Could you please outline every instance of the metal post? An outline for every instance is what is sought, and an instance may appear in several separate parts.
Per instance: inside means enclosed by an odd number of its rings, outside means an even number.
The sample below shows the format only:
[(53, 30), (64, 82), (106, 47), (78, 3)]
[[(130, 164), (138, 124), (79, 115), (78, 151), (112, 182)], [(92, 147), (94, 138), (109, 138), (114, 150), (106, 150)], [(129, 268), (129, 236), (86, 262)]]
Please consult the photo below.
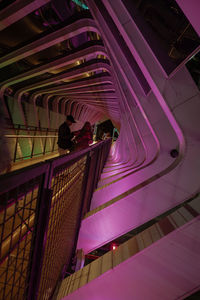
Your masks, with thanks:
[(20, 124), (19, 123), (17, 130), (17, 135), (15, 147), (14, 155), (13, 162), (17, 161), (16, 160), (17, 151), (18, 139), (19, 132), (20, 128)]
[(46, 133), (44, 145), (44, 148), (43, 155), (45, 155), (46, 149), (47, 137), (48, 133), (48, 129), (47, 127)]
[[(52, 153), (54, 150), (56, 139), (56, 137), (54, 137), (53, 142)], [(56, 131), (55, 132), (56, 134)]]
[(35, 240), (35, 244), (33, 256), (32, 268), (30, 276), (29, 285), (27, 295), (27, 300), (37, 300), (38, 296), (40, 281), (42, 270), (42, 266), (44, 254), (45, 246), (45, 240), (48, 228), (49, 219), (51, 204), (52, 194), (53, 194), (52, 190), (48, 189), (44, 189), (43, 192), (41, 204), (39, 208), (39, 213), (36, 233)]
[(32, 159), (34, 151), (35, 137), (34, 139), (35, 135), (36, 137), (37, 127), (35, 127), (34, 136), (32, 139), (33, 139), (32, 145), (31, 156)]

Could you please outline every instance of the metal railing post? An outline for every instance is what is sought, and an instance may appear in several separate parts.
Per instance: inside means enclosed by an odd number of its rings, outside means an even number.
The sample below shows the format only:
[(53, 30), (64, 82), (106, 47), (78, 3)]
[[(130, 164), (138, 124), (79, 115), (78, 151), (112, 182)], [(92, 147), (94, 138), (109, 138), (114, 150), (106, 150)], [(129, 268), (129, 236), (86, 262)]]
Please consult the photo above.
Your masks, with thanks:
[(19, 123), (17, 130), (17, 136), (15, 146), (14, 156), (13, 161), (14, 163), (16, 160), (17, 151), (18, 139), (19, 132), (20, 126), (20, 125)]
[(37, 300), (38, 298), (39, 287), (42, 270), (42, 266), (44, 254), (46, 238), (47, 231), (49, 220), (50, 211), (52, 195), (52, 190), (48, 189), (44, 189), (43, 192), (41, 204), (39, 208), (39, 212), (38, 221), (35, 239), (35, 247), (33, 256), (32, 269), (29, 282), (29, 286), (27, 296), (27, 300)]
[(52, 151), (53, 153), (54, 149), (56, 141), (56, 137), (54, 137), (53, 141)]
[(32, 159), (34, 151), (35, 137), (34, 139), (35, 135), (36, 137), (37, 127), (35, 127), (34, 136), (32, 139), (32, 145), (31, 156)]
[(44, 147), (43, 156), (46, 152), (46, 148), (47, 138), (48, 133), (48, 129), (47, 127), (46, 133), (44, 145)]

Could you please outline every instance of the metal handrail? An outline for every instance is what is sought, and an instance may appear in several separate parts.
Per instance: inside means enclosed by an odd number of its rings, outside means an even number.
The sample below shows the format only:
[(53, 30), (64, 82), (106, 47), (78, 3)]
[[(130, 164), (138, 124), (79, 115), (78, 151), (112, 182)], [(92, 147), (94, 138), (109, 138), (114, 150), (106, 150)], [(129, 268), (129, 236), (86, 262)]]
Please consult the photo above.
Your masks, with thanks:
[(40, 127), (29, 125), (28, 125), (16, 124), (16, 123), (10, 126), (8, 126), (4, 129), (17, 130), (15, 129), (20, 129), (24, 131), (30, 131), (34, 130), (33, 131), (37, 129), (40, 131), (46, 131), (48, 128), (48, 131), (55, 131), (55, 132), (59, 130), (54, 128)]
[[(36, 156), (44, 155), (48, 153), (52, 153), (57, 150), (55, 146), (56, 146), (56, 141), (58, 130), (50, 128), (43, 128), (31, 126), (27, 126), (19, 124), (14, 124), (13, 126), (5, 128), (8, 133), (4, 136), (9, 140), (11, 152), (11, 159), (12, 163), (26, 159), (30, 159)], [(26, 153), (28, 150), (28, 155), (23, 154), (24, 149), (26, 149)], [(14, 134), (8, 132), (10, 131), (14, 131)], [(23, 131), (26, 134), (22, 134)], [(36, 142), (38, 138), (38, 143)]]
[(32, 136), (34, 135), (5, 135), (5, 137), (10, 138), (18, 138), (16, 137), (21, 138), (38, 138), (53, 137), (57, 137), (57, 135), (44, 135), (38, 136), (40, 135), (34, 136), (36, 135)]

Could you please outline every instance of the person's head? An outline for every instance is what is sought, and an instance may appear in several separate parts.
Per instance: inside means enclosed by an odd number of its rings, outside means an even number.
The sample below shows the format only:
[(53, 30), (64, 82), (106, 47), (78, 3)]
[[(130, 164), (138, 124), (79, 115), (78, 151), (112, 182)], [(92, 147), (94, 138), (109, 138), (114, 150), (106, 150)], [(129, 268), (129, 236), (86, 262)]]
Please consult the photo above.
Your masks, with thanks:
[(87, 131), (91, 131), (91, 126), (90, 122), (87, 121), (87, 123), (86, 121), (83, 127), (83, 130)]
[(67, 125), (70, 126), (73, 124), (71, 123), (76, 123), (76, 122), (73, 117), (72, 115), (67, 115), (66, 120)]

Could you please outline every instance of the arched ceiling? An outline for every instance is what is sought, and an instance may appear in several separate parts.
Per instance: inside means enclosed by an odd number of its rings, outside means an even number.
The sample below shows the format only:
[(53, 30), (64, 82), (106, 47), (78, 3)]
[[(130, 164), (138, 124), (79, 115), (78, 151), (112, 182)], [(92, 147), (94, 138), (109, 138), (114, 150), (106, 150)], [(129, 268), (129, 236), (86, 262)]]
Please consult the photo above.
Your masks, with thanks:
[(119, 118), (118, 103), (113, 74), (108, 55), (98, 29), (88, 9), (85, 9), (73, 1), (68, 1), (64, 0), (54, 1), (43, 0), (37, 1), (22, 1), (2, 2), (3, 8), (0, 13), (0, 70), (1, 88), (0, 93), (1, 99), (5, 100), (4, 95), (8, 94), (14, 97), (14, 99), (20, 103), (24, 101), (45, 107), (51, 102), (51, 109), (55, 111), (58, 103), (62, 109), (61, 113), (70, 112), (70, 108), (74, 102), (78, 111), (85, 106), (97, 112), (98, 118), (109, 118), (117, 122)]

